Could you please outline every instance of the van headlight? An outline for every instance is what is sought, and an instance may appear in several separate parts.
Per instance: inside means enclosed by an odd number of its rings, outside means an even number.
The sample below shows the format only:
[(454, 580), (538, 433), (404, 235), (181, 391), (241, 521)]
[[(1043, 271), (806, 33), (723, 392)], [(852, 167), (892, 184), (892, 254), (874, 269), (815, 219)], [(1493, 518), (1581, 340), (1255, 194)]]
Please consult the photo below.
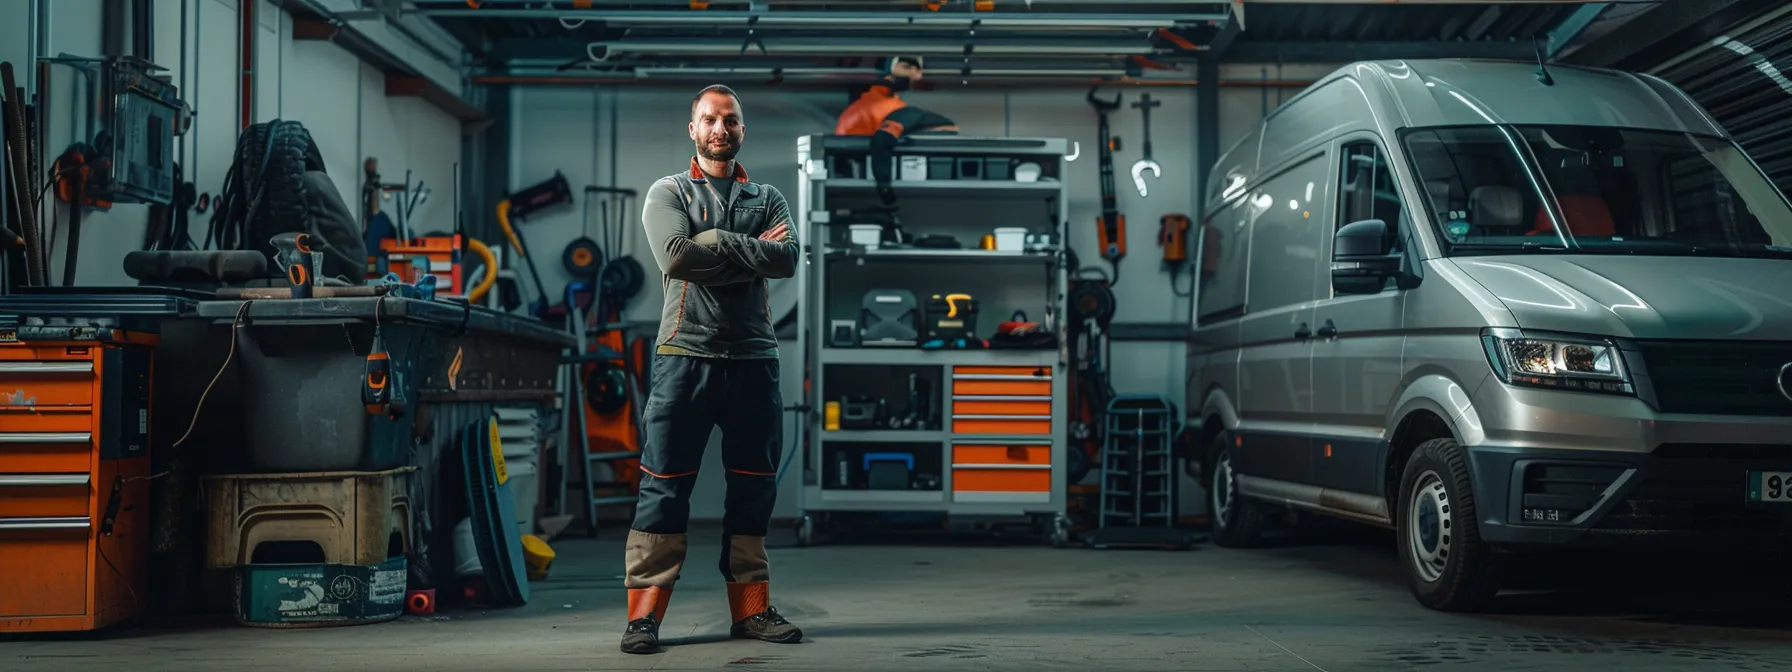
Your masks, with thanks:
[(1507, 384), (1527, 387), (1631, 395), (1634, 391), (1621, 351), (1609, 340), (1547, 334), (1527, 334), (1518, 330), (1501, 328), (1484, 331), (1484, 343), (1494, 372)]

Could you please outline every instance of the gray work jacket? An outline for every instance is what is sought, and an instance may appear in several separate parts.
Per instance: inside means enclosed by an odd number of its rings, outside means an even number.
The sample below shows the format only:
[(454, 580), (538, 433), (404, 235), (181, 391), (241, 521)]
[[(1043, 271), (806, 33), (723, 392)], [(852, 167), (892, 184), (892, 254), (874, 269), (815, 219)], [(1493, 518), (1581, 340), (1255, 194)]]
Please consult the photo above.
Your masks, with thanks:
[(651, 250), (663, 276), (664, 303), (656, 345), (656, 353), (717, 358), (776, 358), (778, 353), (769, 301), (768, 279), (793, 277), (800, 252), (792, 223), (790, 239), (780, 244), (757, 239), (758, 235), (790, 220), (787, 201), (775, 187), (751, 182), (744, 167), (732, 163), (732, 186), (725, 197), (710, 181), (693, 156), (688, 170), (659, 179), (645, 197), (642, 221)]

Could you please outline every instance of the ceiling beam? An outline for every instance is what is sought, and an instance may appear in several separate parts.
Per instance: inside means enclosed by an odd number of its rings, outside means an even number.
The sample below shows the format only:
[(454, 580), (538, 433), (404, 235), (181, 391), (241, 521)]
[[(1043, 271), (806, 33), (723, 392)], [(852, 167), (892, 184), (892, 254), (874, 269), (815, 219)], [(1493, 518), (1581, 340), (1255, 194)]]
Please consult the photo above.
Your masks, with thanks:
[(1228, 63), (1344, 63), (1372, 60), (1452, 58), (1527, 59), (1534, 58), (1534, 47), (1530, 42), (1504, 41), (1429, 41), (1395, 42), (1320, 41), (1308, 42), (1261, 42), (1240, 40), (1229, 47), (1223, 58)]
[(1568, 45), (1572, 43), (1597, 19), (1612, 6), (1607, 3), (1584, 4), (1560, 22), (1554, 30), (1550, 31), (1546, 57), (1551, 60), (1558, 57)]
[(569, 21), (596, 21), (612, 26), (660, 26), (743, 27), (751, 24), (757, 27), (825, 28), (832, 26), (851, 26), (897, 28), (1058, 28), (1123, 28), (1146, 29), (1195, 24), (1213, 24), (1228, 19), (1225, 12), (1131, 13), (1112, 12), (1078, 13), (1016, 12), (1012, 13), (817, 11), (790, 10), (744, 11), (727, 10), (553, 9), (517, 7), (471, 9), (462, 5), (456, 8), (414, 10), (419, 14), (435, 19), (563, 19)]
[(1630, 70), (1643, 70), (1656, 63), (1669, 59), (1721, 35), (1731, 27), (1778, 8), (1779, 3), (1756, 0), (1676, 0), (1663, 3), (1624, 24), (1623, 29), (1609, 32), (1569, 54), (1564, 60), (1574, 64)]

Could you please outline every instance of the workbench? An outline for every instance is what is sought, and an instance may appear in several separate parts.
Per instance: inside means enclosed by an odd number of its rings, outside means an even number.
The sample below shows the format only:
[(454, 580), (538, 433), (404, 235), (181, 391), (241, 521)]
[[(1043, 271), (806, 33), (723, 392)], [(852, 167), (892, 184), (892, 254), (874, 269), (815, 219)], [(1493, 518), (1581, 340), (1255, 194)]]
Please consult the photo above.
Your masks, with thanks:
[[(452, 570), (452, 532), (458, 501), (441, 489), (437, 467), (460, 427), (493, 414), (498, 406), (538, 407), (543, 418), (560, 412), (559, 380), (566, 350), (575, 345), (573, 336), (540, 321), (456, 302), (387, 297), (225, 300), (206, 292), (169, 288), (127, 287), (33, 288), (0, 297), (0, 325), (70, 320), (159, 333), (151, 419), (152, 471), (169, 475), (155, 482), (151, 505), (157, 517), (150, 553), (151, 575), (168, 577), (150, 589), (165, 615), (190, 612), (202, 533), (189, 512), (200, 474), (330, 470), (371, 471), (409, 465), (419, 468), (412, 495), (417, 522), (414, 548), (437, 577)], [(360, 381), (377, 322), (410, 406), (402, 418), (368, 415), (359, 399)], [(542, 474), (542, 483), (560, 483), (559, 477)], [(193, 427), (186, 445), (172, 445)]]

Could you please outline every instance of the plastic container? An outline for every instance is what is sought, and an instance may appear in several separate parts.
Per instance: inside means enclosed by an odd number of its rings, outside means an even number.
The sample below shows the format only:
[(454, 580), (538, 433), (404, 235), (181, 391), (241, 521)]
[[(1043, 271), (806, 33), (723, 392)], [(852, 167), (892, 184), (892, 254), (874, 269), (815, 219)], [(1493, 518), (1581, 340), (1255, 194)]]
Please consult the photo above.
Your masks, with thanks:
[(255, 564), (314, 562), (350, 566), (374, 566), (394, 557), (402, 557), (411, 547), (411, 509), (408, 485), (414, 466), (381, 472), (351, 472), (207, 476), (202, 483), (208, 513), (207, 566), (214, 568), (240, 567)]
[[(246, 471), (269, 473), (355, 471), (377, 471), (407, 464), (413, 418), (369, 414), (361, 400), (362, 379), (372, 341), (372, 327), (364, 324), (284, 324), (239, 329), (238, 354), (243, 374)], [(412, 406), (417, 406), (414, 347), (431, 339), (417, 336), (416, 329), (387, 324), (381, 331), (394, 371), (394, 381)]]
[(994, 229), (993, 233), (995, 240), (995, 250), (1005, 252), (1020, 252), (1025, 250), (1028, 231), (1024, 228), (1014, 227), (1003, 227)]
[(879, 224), (849, 224), (850, 243), (854, 245), (861, 245), (875, 250), (880, 245), (883, 233), (883, 226)]
[(454, 528), (453, 540), (454, 575), (462, 579), (483, 576), (484, 572), (477, 550), (470, 517), (460, 519)]
[(371, 566), (331, 564), (287, 564), (249, 565), (239, 568), (234, 589), (234, 610), (236, 620), (243, 625), (290, 628), (350, 625), (383, 622), (398, 618), (405, 609), (407, 578), (407, 560), (402, 556)]

